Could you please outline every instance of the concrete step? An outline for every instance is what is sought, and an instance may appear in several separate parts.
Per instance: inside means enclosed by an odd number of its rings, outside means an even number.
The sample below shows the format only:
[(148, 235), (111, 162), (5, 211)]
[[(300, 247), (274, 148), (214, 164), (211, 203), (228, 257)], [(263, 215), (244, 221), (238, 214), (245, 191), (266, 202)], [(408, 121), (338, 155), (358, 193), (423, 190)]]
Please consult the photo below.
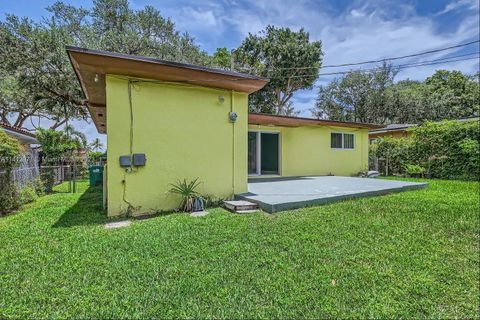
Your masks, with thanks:
[(243, 200), (237, 200), (235, 201), (224, 201), (224, 207), (229, 210), (236, 213), (248, 213), (257, 211), (259, 208), (258, 204), (251, 202)]

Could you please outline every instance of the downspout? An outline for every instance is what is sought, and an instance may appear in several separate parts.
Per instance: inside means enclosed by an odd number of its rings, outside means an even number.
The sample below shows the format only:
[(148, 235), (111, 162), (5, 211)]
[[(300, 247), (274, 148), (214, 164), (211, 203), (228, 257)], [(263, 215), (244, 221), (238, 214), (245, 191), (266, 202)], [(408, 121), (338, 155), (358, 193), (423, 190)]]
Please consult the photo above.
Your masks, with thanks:
[[(232, 121), (232, 197), (234, 197), (235, 193), (235, 122)], [(235, 91), (231, 90), (230, 95), (230, 112), (234, 112), (234, 101), (233, 103), (234, 96), (234, 92)]]

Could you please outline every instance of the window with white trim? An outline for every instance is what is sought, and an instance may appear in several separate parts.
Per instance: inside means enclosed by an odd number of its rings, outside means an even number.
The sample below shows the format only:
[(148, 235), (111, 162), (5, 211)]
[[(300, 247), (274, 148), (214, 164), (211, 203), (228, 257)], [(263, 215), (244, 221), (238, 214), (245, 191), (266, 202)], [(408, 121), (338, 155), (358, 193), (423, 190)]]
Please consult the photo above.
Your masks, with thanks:
[(331, 135), (331, 148), (336, 149), (354, 149), (355, 142), (354, 135), (355, 134), (347, 133), (340, 133), (332, 132)]

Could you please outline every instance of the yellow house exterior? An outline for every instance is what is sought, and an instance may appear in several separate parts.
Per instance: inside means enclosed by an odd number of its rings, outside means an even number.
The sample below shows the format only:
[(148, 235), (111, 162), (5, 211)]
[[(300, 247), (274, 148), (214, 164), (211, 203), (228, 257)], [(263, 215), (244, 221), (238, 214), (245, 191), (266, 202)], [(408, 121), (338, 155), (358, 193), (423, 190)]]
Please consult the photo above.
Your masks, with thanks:
[[(248, 113), (248, 94), (260, 89), (267, 83), (268, 79), (226, 71), (170, 62), (154, 59), (72, 47), (68, 47), (67, 51), (88, 102), (88, 108), (99, 133), (107, 133), (107, 164), (105, 169), (104, 198), (109, 216), (128, 214), (137, 215), (175, 209), (179, 204), (180, 198), (170, 193), (171, 184), (184, 179), (201, 181), (198, 191), (203, 195), (209, 195), (219, 198), (233, 198), (235, 194), (248, 192), (248, 178), (282, 177), (314, 175), (352, 175), (368, 167), (368, 129), (376, 127), (369, 125)], [(136, 162), (136, 155), (145, 156), (145, 161)]]
[[(279, 133), (280, 149), (279, 171), (278, 175), (287, 177), (298, 176), (335, 175), (349, 176), (358, 174), (359, 171), (368, 170), (368, 129), (359, 129), (329, 126), (318, 126), (284, 127), (279, 126), (274, 127), (249, 124), (249, 132)], [(337, 149), (331, 148), (331, 132), (336, 133), (350, 133), (354, 135), (355, 144), (353, 149)], [(270, 177), (267, 175), (249, 175), (254, 178)]]
[[(159, 210), (168, 210), (178, 207), (178, 197), (168, 193), (169, 185), (180, 179), (189, 179), (198, 178), (202, 182), (199, 188), (200, 194), (209, 194), (224, 198), (232, 198), (234, 194), (247, 191), (246, 159), (247, 155), (247, 100), (249, 96), (245, 93), (228, 91), (181, 84), (164, 84), (145, 82), (135, 83), (131, 89), (133, 112), (133, 130), (132, 153), (146, 153), (146, 165), (126, 173), (124, 168), (119, 166), (118, 159), (121, 155), (128, 155), (130, 144), (130, 110), (128, 94), (128, 81), (111, 75), (106, 80), (108, 151), (107, 165), (108, 211), (109, 215), (126, 212), (130, 203), (137, 212), (153, 212)], [(229, 119), (229, 112), (236, 112), (238, 117), (234, 124)]]

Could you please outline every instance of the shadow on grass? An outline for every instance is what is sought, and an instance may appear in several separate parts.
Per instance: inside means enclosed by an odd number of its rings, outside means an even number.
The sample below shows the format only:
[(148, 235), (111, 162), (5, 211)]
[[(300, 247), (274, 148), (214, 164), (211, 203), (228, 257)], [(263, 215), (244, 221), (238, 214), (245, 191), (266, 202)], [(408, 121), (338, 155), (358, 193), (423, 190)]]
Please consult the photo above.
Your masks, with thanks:
[(104, 224), (107, 220), (107, 216), (103, 208), (102, 197), (102, 187), (89, 187), (80, 197), (77, 202), (64, 213), (53, 226), (55, 228), (62, 228), (86, 225), (91, 225)]

